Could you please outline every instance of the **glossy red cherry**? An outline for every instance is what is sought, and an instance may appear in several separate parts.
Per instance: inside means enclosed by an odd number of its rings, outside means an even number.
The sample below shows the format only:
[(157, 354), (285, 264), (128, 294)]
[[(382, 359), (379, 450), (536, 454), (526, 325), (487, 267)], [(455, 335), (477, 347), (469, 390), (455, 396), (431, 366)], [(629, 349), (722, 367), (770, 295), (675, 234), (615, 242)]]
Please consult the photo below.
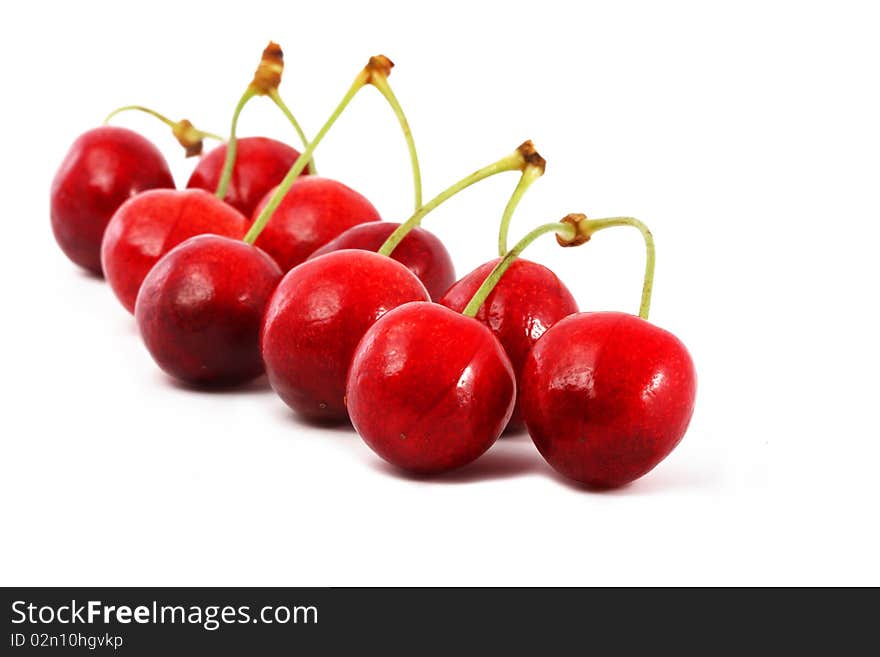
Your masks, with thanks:
[[(455, 272), (451, 257), (444, 245), (434, 234), (420, 227), (416, 227), (403, 239), (390, 256), (408, 267), (423, 283), (434, 301), (438, 300), (455, 281)], [(343, 232), (313, 253), (310, 257), (317, 257), (333, 251), (344, 249), (361, 249), (376, 252), (400, 224), (389, 222), (371, 222), (354, 226)]]
[(144, 278), (160, 257), (185, 240), (196, 235), (210, 233), (241, 239), (249, 224), (243, 215), (211, 194), (202, 190), (156, 190), (143, 193), (123, 204), (114, 215), (107, 227), (102, 246), (102, 263), (106, 277), (117, 297), (130, 312), (134, 312), (135, 300)]
[(135, 312), (140, 333), (152, 357), (165, 372), (178, 379), (195, 385), (235, 385), (251, 380), (264, 372), (259, 347), (259, 334), (266, 303), (283, 275), (277, 264), (264, 252), (239, 240), (213, 235), (201, 235), (187, 240), (168, 252), (148, 274), (138, 295)]
[[(488, 327), (503, 346), (512, 364), (518, 380), (527, 356), (532, 347), (548, 328), (563, 318), (579, 311), (576, 302), (569, 290), (552, 271), (542, 265), (519, 258), (509, 268), (480, 307), (474, 318)], [(498, 258), (482, 265), (455, 283), (441, 299), (439, 303), (461, 313), (483, 282), (499, 262)], [(510, 425), (511, 430), (522, 428), (520, 405), (518, 400)]]
[(529, 354), (520, 381), (522, 411), (529, 432), (542, 455), (561, 474), (593, 487), (615, 487), (624, 485), (646, 474), (671, 452), (683, 437), (693, 412), (696, 392), (696, 372), (687, 348), (673, 335), (636, 316), (617, 312), (579, 313), (561, 320), (546, 332)]
[(483, 324), (437, 304), (416, 302), (403, 305), (387, 313), (366, 332), (353, 357), (347, 384), (347, 403), (353, 425), (364, 440), (377, 454), (397, 467), (419, 473), (439, 473), (465, 465), (483, 454), (499, 437), (513, 412), (516, 386), (513, 369), (502, 347)]
[[(229, 187), (224, 200), (248, 217), (252, 214), (257, 205), (268, 192), (279, 184), (300, 155), (299, 151), (280, 141), (263, 137), (246, 137), (237, 140), (236, 158)], [(187, 188), (203, 189), (212, 193), (216, 191), (225, 162), (227, 146), (224, 144), (209, 151), (200, 161), (192, 173), (187, 183)], [(303, 173), (308, 173), (308, 166)]]
[(149, 141), (133, 131), (118, 127), (105, 126), (86, 131), (73, 144), (67, 153), (52, 182), (50, 197), (51, 223), (56, 240), (67, 257), (75, 263), (97, 274), (101, 274), (101, 242), (105, 229), (113, 214), (124, 201), (145, 190), (157, 188), (174, 188), (174, 182), (167, 163), (159, 150)]
[(347, 418), (344, 398), (347, 372), (356, 346), (367, 330), (377, 319), (393, 308), (411, 301), (427, 301), (430, 297), (421, 282), (403, 265), (387, 257), (361, 250), (342, 250), (306, 262), (288, 272), (274, 293), (267, 308), (261, 338), (262, 353), (271, 385), (286, 403), (303, 416), (316, 420), (343, 420)]
[[(382, 220), (377, 210), (363, 195), (335, 180), (317, 176), (297, 178), (254, 243), (271, 255), (283, 270), (287, 271), (306, 260), (314, 251), (354, 225)], [(275, 192), (272, 188), (254, 210), (252, 219), (256, 220)]]

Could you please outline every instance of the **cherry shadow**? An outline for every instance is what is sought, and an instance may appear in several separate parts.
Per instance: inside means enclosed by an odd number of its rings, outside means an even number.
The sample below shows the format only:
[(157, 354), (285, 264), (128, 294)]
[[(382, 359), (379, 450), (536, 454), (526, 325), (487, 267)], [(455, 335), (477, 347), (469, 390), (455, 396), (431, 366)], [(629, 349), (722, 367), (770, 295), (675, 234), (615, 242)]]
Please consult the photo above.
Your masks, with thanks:
[(503, 440), (511, 438), (516, 438), (529, 435), (524, 427), (512, 428), (507, 426), (499, 439)]
[(182, 381), (163, 373), (162, 376), (166, 384), (178, 390), (194, 394), (211, 395), (240, 395), (244, 394), (251, 395), (266, 394), (272, 392), (272, 388), (269, 384), (267, 376), (263, 375), (258, 378), (242, 384), (232, 385), (197, 385)]
[(400, 469), (380, 459), (374, 458), (372, 462), (373, 469), (383, 474), (410, 481), (431, 484), (466, 484), (490, 480), (505, 479), (537, 473), (543, 471), (541, 458), (537, 451), (518, 448), (512, 449), (496, 443), (492, 448), (472, 463), (451, 472), (432, 475), (417, 474)]
[(610, 497), (624, 497), (661, 494), (686, 490), (704, 489), (718, 482), (715, 477), (688, 471), (666, 470), (656, 470), (664, 468), (662, 463), (655, 469), (638, 479), (624, 486), (611, 488), (591, 486), (571, 479), (562, 475), (549, 466), (546, 469), (548, 476), (560, 484), (574, 491)]
[(102, 283), (105, 281), (105, 277), (103, 275), (81, 267), (75, 267), (81, 279), (98, 283)]
[(303, 416), (284, 405), (284, 416), (286, 420), (298, 426), (313, 429), (328, 430), (335, 433), (355, 434), (354, 428), (348, 419), (320, 419)]

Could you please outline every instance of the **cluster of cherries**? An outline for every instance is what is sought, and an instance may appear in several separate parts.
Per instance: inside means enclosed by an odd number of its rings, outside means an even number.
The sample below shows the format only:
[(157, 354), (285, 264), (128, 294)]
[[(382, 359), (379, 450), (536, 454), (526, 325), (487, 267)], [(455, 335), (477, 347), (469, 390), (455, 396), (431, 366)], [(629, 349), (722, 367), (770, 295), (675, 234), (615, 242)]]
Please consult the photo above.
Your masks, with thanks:
[[(629, 217), (590, 219), (577, 213), (536, 228), (508, 250), (507, 235), (511, 217), (525, 191), (544, 171), (545, 163), (530, 142), (459, 181), (423, 205), (418, 159), (407, 120), (387, 81), (393, 63), (382, 55), (370, 59), (321, 130), (309, 141), (278, 92), (284, 62), (278, 45), (271, 42), (234, 112), (228, 141), (202, 156), (184, 190), (177, 190), (165, 159), (154, 145), (131, 130), (105, 125), (86, 132), (75, 141), (51, 184), (51, 220), (57, 242), (71, 261), (106, 278), (121, 303), (134, 314), (143, 342), (158, 365), (171, 376), (195, 386), (234, 386), (266, 374), (273, 389), (298, 414), (315, 422), (351, 422), (364, 441), (389, 463), (415, 473), (439, 473), (465, 465), (482, 455), (507, 428), (526, 428), (545, 459), (561, 473), (591, 487), (615, 487), (631, 482), (656, 466), (682, 439), (693, 411), (696, 387), (694, 365), (684, 345), (674, 335), (647, 322), (654, 265), (654, 242), (644, 223)], [(381, 91), (398, 118), (409, 148), (415, 192), (415, 213), (403, 224), (384, 222), (368, 199), (338, 181), (318, 176), (312, 154), (351, 99), (368, 84)], [(533, 240), (552, 231), (562, 247), (583, 244), (599, 229), (627, 225), (641, 230), (648, 252), (640, 316), (616, 312), (580, 312), (569, 289), (546, 267), (517, 257)], [(438, 238), (419, 226), (429, 212), (462, 189), (504, 171), (520, 171), (520, 180), (504, 211), (499, 232), (499, 256), (456, 281), (451, 256)], [(255, 96), (267, 96), (285, 113), (305, 145), (302, 153), (274, 139), (235, 137), (241, 109)], [(168, 124), (189, 155), (201, 155), (204, 138), (221, 138), (139, 106), (126, 106), (151, 113)]]

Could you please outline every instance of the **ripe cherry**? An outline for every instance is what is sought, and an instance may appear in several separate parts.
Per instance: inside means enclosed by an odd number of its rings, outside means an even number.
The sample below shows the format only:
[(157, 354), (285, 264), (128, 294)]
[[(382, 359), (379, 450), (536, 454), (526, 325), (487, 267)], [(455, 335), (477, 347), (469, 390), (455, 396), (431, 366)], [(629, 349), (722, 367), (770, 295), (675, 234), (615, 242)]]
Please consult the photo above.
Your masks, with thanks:
[[(432, 233), (420, 227), (416, 227), (407, 235), (390, 256), (405, 265), (423, 282), (433, 301), (437, 301), (449, 288), (455, 280), (454, 266), (450, 254), (441, 241)], [(359, 249), (377, 252), (388, 238), (401, 224), (390, 222), (372, 222), (357, 225), (343, 232), (313, 253), (310, 257), (317, 257), (333, 251), (344, 249)]]
[[(304, 261), (318, 248), (353, 226), (367, 222), (378, 222), (382, 219), (373, 205), (362, 195), (345, 185), (332, 179), (316, 176), (300, 177), (295, 180), (254, 244), (272, 255), (283, 271), (287, 271)], [(276, 192), (274, 188), (261, 201), (254, 211), (253, 220), (257, 220)]]
[[(475, 318), (489, 328), (504, 348), (512, 364), (518, 380), (527, 356), (534, 345), (548, 328), (563, 318), (578, 311), (577, 303), (568, 289), (552, 271), (542, 265), (523, 259), (516, 259), (478, 309)], [(501, 259), (496, 259), (482, 265), (455, 283), (441, 299), (439, 303), (461, 313)], [(523, 428), (519, 400), (516, 407), (510, 423), (510, 430)]]
[(194, 385), (231, 385), (245, 383), (264, 372), (259, 347), (259, 332), (265, 307), (282, 274), (276, 263), (264, 252), (239, 240), (217, 235), (201, 235), (187, 240), (164, 255), (149, 272), (137, 297), (135, 315), (141, 335), (150, 353), (161, 368), (171, 376)]
[(516, 386), (513, 369), (501, 345), (483, 324), (434, 303), (409, 303), (388, 312), (367, 331), (355, 352), (348, 377), (346, 397), (352, 423), (365, 442), (380, 456), (397, 467), (419, 473), (439, 473), (465, 465), (483, 454), (501, 434), (513, 410)]
[(277, 288), (267, 307), (261, 337), (262, 354), (271, 385), (286, 403), (303, 416), (318, 420), (344, 420), (347, 416), (344, 398), (346, 377), (354, 350), (367, 329), (382, 315), (393, 308), (411, 301), (428, 301), (429, 297), (423, 285), (405, 266), (387, 257), (361, 250), (342, 250), (306, 262), (288, 272)]
[[(334, 251), (307, 261), (291, 270), (279, 286), (268, 307), (262, 337), (262, 349), (270, 382), (285, 402), (301, 414), (318, 419), (342, 420), (347, 416), (344, 401), (346, 375), (354, 349), (368, 328), (382, 315), (397, 306), (410, 301), (426, 301), (431, 298), (424, 286), (408, 268), (387, 256), (399, 244), (427, 213), (458, 192), (480, 180), (503, 171), (521, 170), (527, 165), (522, 146), (511, 154), (471, 174), (445, 190), (418, 210), (408, 221), (396, 228), (377, 254), (363, 250)], [(272, 205), (281, 203), (276, 193), (244, 238), (252, 239), (271, 213)], [(307, 155), (322, 134), (306, 150)]]
[(103, 126), (85, 132), (76, 140), (67, 153), (52, 182), (50, 195), (52, 228), (57, 242), (67, 257), (75, 263), (97, 274), (101, 274), (101, 242), (105, 229), (113, 214), (124, 201), (145, 190), (160, 188), (174, 188), (174, 182), (166, 160), (153, 144), (133, 131), (121, 127)]
[(544, 458), (561, 474), (593, 487), (615, 487), (624, 485), (646, 474), (668, 455), (681, 440), (687, 428), (694, 408), (696, 385), (694, 365), (686, 348), (674, 335), (636, 316), (617, 312), (579, 313), (564, 319), (549, 329), (528, 356), (521, 379), (521, 404), (530, 435)]
[[(249, 218), (265, 195), (278, 185), (300, 155), (299, 151), (282, 142), (264, 137), (249, 137), (237, 139), (237, 152), (230, 182), (224, 200)], [(227, 153), (227, 145), (223, 144), (209, 151), (200, 161), (193, 171), (187, 183), (187, 188), (203, 189), (213, 193), (217, 190)]]
[(108, 281), (117, 297), (129, 311), (133, 312), (137, 295), (145, 276), (161, 257), (184, 240), (199, 234), (210, 233), (241, 239), (247, 228), (247, 219), (236, 210), (203, 190), (154, 190), (134, 197), (121, 206), (114, 215), (107, 227), (102, 246), (102, 263)]
[[(643, 223), (630, 217), (590, 220), (585, 215), (571, 214), (557, 224), (548, 224), (533, 231), (511, 251), (512, 256), (538, 235), (555, 229), (561, 245), (574, 246), (588, 241), (595, 232), (617, 226), (631, 226), (640, 230), (646, 245), (646, 267), (639, 317), (617, 312), (579, 313), (563, 319), (548, 329), (528, 354), (520, 379), (521, 407), (527, 430), (544, 458), (560, 473), (592, 487), (613, 487), (625, 485), (652, 470), (678, 443), (685, 433), (693, 411), (696, 389), (696, 375), (691, 358), (683, 344), (670, 333), (647, 322), (652, 289), (655, 254), (653, 236)], [(507, 256), (486, 281), (498, 280), (511, 258)], [(465, 313), (485, 291), (485, 282)]]

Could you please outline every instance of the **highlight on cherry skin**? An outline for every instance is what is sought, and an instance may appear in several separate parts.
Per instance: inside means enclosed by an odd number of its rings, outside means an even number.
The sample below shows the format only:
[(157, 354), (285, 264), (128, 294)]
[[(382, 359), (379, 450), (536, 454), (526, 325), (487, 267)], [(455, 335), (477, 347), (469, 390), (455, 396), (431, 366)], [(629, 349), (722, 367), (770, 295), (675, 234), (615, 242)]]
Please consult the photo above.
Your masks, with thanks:
[(157, 190), (145, 192), (130, 199), (117, 210), (108, 224), (101, 248), (102, 264), (107, 280), (116, 296), (127, 310), (134, 313), (135, 301), (144, 278), (161, 257), (174, 247), (190, 237), (208, 233), (242, 239), (249, 223), (243, 215), (211, 194), (202, 190)]
[(434, 303), (415, 302), (405, 304), (383, 315), (366, 333), (355, 351), (348, 376), (346, 398), (352, 423), (366, 444), (385, 460), (401, 469), (422, 474), (439, 474), (468, 464), (484, 453), (499, 437), (507, 424), (514, 407), (516, 385), (513, 368), (500, 343), (482, 323)]
[(259, 334), (265, 306), (283, 274), (276, 263), (261, 250), (238, 239), (216, 235), (199, 235), (183, 242), (164, 255), (146, 276), (137, 297), (135, 316), (144, 343), (157, 364), (170, 376), (187, 383), (199, 386), (224, 386), (241, 384), (260, 376), (264, 370), (259, 347)]
[[(277, 186), (300, 156), (300, 151), (280, 141), (264, 137), (255, 136), (237, 139), (236, 157), (229, 186), (223, 200), (249, 218), (264, 196)], [(218, 186), (227, 155), (227, 144), (221, 144), (211, 150), (202, 157), (190, 176), (186, 187), (205, 190), (214, 194)], [(308, 165), (303, 173), (308, 175), (309, 169)]]
[[(451, 256), (446, 248), (437, 236), (423, 228), (417, 227), (411, 230), (389, 256), (402, 263), (412, 271), (425, 286), (433, 301), (437, 301), (448, 290), (455, 280), (455, 271)], [(345, 231), (311, 254), (311, 258), (342, 249), (360, 249), (377, 252), (387, 239), (401, 224), (383, 221), (359, 224)]]
[(261, 336), (261, 351), (270, 383), (281, 399), (300, 415), (313, 421), (345, 422), (348, 418), (345, 400), (346, 378), (354, 351), (367, 329), (389, 310), (411, 301), (430, 301), (427, 290), (411, 271), (393, 259), (363, 250), (340, 250), (309, 260), (289, 271), (278, 286), (267, 305)]
[[(368, 199), (353, 189), (333, 179), (314, 175), (296, 178), (254, 243), (272, 256), (284, 271), (288, 271), (308, 258), (313, 252), (353, 226), (382, 220), (378, 212)], [(273, 188), (268, 191), (255, 208), (251, 219), (254, 223), (277, 191)]]
[(694, 409), (696, 390), (696, 374), (692, 360), (686, 348), (674, 335), (636, 316), (618, 312), (578, 313), (559, 321), (544, 334), (527, 357), (520, 381), (522, 412), (528, 431), (541, 454), (559, 473), (591, 487), (608, 488), (625, 485), (648, 473), (673, 450), (685, 434)]
[[(527, 356), (534, 345), (549, 327), (565, 317), (578, 311), (578, 306), (572, 294), (562, 281), (547, 267), (531, 261), (520, 258), (514, 261), (477, 311), (475, 319), (487, 326), (502, 345), (511, 362), (518, 381)], [(499, 257), (480, 266), (452, 285), (438, 302), (458, 312), (462, 312), (479, 288), (499, 262)], [(519, 398), (508, 427), (511, 431), (523, 428)]]
[(101, 242), (108, 222), (122, 203), (139, 193), (147, 190), (161, 188), (174, 189), (174, 181), (166, 160), (158, 149), (149, 141), (134, 131), (114, 126), (102, 126), (85, 132), (76, 139), (65, 156), (51, 184), (50, 197), (51, 224), (56, 241), (67, 257), (76, 264), (98, 275), (102, 274), (101, 257)]

